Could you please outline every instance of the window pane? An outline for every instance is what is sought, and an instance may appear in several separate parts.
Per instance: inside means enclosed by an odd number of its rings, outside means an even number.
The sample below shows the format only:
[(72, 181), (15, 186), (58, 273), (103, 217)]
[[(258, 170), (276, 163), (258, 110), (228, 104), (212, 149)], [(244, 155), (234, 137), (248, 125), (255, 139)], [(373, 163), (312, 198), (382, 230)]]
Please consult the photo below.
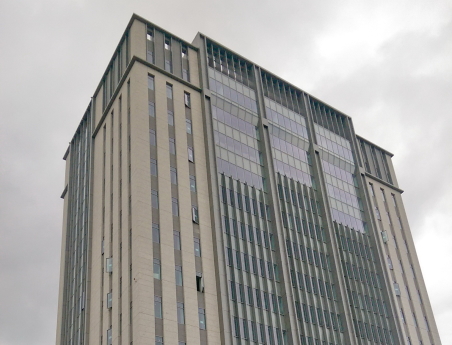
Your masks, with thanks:
[(201, 255), (201, 250), (200, 239), (198, 238), (194, 238), (194, 246), (195, 256), (200, 257)]
[(169, 141), (169, 148), (170, 154), (175, 154), (175, 140), (174, 138), (170, 138)]
[(185, 322), (184, 307), (184, 303), (178, 302), (177, 303), (177, 316), (178, 324), (184, 324)]
[(175, 230), (173, 231), (174, 235), (174, 246), (176, 250), (181, 250), (181, 245), (180, 232)]
[(183, 285), (183, 281), (182, 268), (181, 266), (177, 266), (176, 264), (175, 272), (176, 284), (177, 286), (181, 286)]
[(160, 280), (161, 278), (161, 267), (160, 260), (154, 258), (153, 263), (154, 278)]
[(172, 167), (170, 167), (170, 171), (171, 183), (177, 185), (177, 172), (176, 168)]
[(179, 216), (178, 203), (178, 199), (176, 198), (172, 198), (172, 214), (175, 216)]
[(156, 176), (157, 176), (157, 160), (153, 159), (149, 160), (151, 161), (151, 175)]
[(188, 134), (192, 134), (192, 125), (191, 120), (187, 119), (186, 120), (186, 131)]
[(172, 99), (173, 97), (173, 93), (172, 86), (168, 84), (166, 85), (167, 97), (167, 98)]
[(160, 243), (160, 234), (159, 225), (154, 223), (152, 225), (152, 230), (153, 242), (158, 243)]
[(170, 126), (174, 126), (174, 113), (172, 111), (168, 110), (168, 123)]
[(195, 176), (191, 175), (190, 176), (190, 189), (192, 192), (196, 192), (196, 180)]
[(159, 208), (158, 197), (158, 191), (154, 190), (151, 190), (151, 199), (152, 207), (157, 209)]
[(162, 317), (162, 298), (159, 296), (154, 296), (154, 301), (155, 317), (161, 319)]

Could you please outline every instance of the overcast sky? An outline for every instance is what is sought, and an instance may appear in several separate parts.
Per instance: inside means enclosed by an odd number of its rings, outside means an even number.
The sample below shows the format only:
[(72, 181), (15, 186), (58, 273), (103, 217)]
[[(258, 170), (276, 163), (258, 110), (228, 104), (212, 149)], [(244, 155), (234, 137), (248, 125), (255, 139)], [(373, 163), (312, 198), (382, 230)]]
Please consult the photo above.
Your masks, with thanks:
[(116, 0), (0, 0), (0, 345), (46, 345), (55, 343), (55, 338), (63, 200), (59, 198), (64, 186), (64, 153), (133, 11), (189, 42), (200, 31), (347, 114), (352, 116), (357, 133), (395, 154), (393, 159), (400, 187), (406, 191), (403, 196), (423, 273), (443, 344), (452, 344), (452, 182), (452, 4), (451, 0), (407, 1), (382, 0), (378, 1), (234, 0), (223, 1), (211, 0), (120, 1)]

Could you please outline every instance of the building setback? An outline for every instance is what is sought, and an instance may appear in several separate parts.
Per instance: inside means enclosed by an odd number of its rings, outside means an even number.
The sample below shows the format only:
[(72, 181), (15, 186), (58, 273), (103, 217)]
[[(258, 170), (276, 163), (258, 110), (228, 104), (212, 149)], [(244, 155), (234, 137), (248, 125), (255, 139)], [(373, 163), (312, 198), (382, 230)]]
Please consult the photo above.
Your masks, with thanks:
[(200, 33), (190, 44), (140, 17), (133, 15), (99, 84), (64, 157), (66, 164), (60, 286), (56, 344), (144, 345), (267, 344), (339, 345), (358, 344), (441, 344), (411, 234), (389, 152), (356, 135), (351, 118)]

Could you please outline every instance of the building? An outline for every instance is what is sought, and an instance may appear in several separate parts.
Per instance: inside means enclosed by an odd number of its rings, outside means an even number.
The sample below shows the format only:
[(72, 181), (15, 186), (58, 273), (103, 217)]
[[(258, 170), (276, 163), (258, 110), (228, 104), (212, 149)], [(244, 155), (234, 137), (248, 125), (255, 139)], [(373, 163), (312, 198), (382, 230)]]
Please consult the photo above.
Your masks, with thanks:
[(133, 15), (65, 154), (66, 168), (63, 233), (57, 333), (57, 344), (173, 345), (210, 344), (413, 344), (441, 344), (419, 264), (389, 152), (356, 135), (351, 118), (200, 33), (191, 44), (137, 16)]

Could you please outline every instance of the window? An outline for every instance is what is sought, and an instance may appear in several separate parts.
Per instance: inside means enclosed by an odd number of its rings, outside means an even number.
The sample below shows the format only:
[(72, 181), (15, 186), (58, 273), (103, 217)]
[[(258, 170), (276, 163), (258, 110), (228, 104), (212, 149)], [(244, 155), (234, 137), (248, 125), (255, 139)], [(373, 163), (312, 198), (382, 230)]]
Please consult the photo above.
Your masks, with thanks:
[(110, 309), (112, 308), (112, 292), (108, 292), (110, 293), (107, 293), (107, 308)]
[(107, 331), (107, 345), (111, 345), (112, 343), (112, 331), (111, 326)]
[(206, 322), (205, 309), (201, 308), (198, 308), (199, 321), (199, 325), (200, 329), (206, 330)]
[(192, 134), (192, 124), (191, 120), (187, 119), (186, 120), (186, 131), (188, 134)]
[(200, 292), (204, 292), (204, 283), (203, 279), (202, 274), (201, 272), (197, 272), (196, 275), (196, 283), (197, 291)]
[(194, 238), (194, 250), (195, 256), (200, 257), (201, 257), (201, 248), (200, 239), (198, 238)]
[(165, 37), (164, 46), (166, 50), (171, 50), (171, 38), (166, 36)]
[(188, 159), (190, 162), (194, 162), (194, 154), (193, 149), (192, 147), (188, 147)]
[(177, 169), (173, 167), (170, 167), (170, 173), (171, 183), (175, 185), (177, 185)]
[(153, 33), (152, 29), (148, 29), (147, 34), (147, 40), (149, 41), (153, 41)]
[(157, 176), (158, 171), (157, 168), (157, 161), (156, 159), (152, 159), (150, 160), (151, 164), (151, 169), (150, 169), (152, 177), (153, 176)]
[(169, 99), (173, 99), (173, 92), (172, 85), (168, 84), (166, 86), (166, 90), (167, 98)]
[(111, 257), (106, 259), (106, 272), (108, 273), (112, 273), (113, 269), (113, 257), (112, 259)]
[(187, 58), (188, 56), (188, 51), (187, 46), (183, 45), (182, 46), (181, 52), (182, 58)]
[(169, 138), (169, 148), (170, 154), (176, 154), (175, 141), (175, 139), (173, 138)]
[(189, 108), (191, 107), (191, 103), (190, 94), (186, 92), (184, 92), (184, 102), (185, 106), (189, 107)]
[(158, 195), (158, 191), (154, 190), (151, 190), (151, 203), (153, 208), (157, 209), (159, 208)]
[(196, 206), (192, 206), (192, 221), (197, 224), (199, 224), (199, 219), (198, 208)]
[(192, 192), (196, 192), (196, 180), (195, 176), (191, 175), (189, 176), (190, 182), (190, 189)]
[(178, 201), (178, 199), (176, 198), (172, 198), (172, 214), (175, 216), (179, 216)]
[(174, 115), (173, 111), (169, 110), (167, 111), (168, 115), (168, 123), (170, 126), (174, 126)]
[(153, 242), (156, 243), (160, 243), (160, 234), (159, 225), (155, 223), (153, 223), (152, 226), (152, 234)]
[(178, 324), (184, 324), (185, 322), (184, 307), (184, 303), (180, 302), (177, 302), (177, 318)]
[(150, 101), (148, 103), (148, 110), (149, 116), (154, 117), (155, 117), (155, 103)]
[(161, 263), (159, 259), (154, 258), (153, 261), (153, 268), (154, 278), (160, 280), (161, 278)]
[(149, 131), (150, 135), (150, 145), (155, 146), (156, 146), (156, 134), (155, 130), (150, 129)]
[(401, 295), (399, 285), (398, 283), (394, 282), (394, 289), (396, 296), (400, 296)]
[(173, 231), (174, 243), (174, 248), (177, 250), (181, 250), (181, 243), (180, 232), (175, 230)]
[(154, 90), (155, 86), (154, 81), (154, 77), (150, 75), (148, 75), (148, 89), (150, 90)]
[(161, 318), (163, 317), (162, 310), (162, 297), (158, 296), (154, 296), (154, 306), (155, 318), (163, 319)]
[(156, 336), (155, 339), (155, 344), (158, 345), (164, 345), (163, 337), (161, 336)]
[(175, 268), (175, 273), (176, 285), (179, 286), (183, 286), (183, 279), (182, 266), (176, 265)]

